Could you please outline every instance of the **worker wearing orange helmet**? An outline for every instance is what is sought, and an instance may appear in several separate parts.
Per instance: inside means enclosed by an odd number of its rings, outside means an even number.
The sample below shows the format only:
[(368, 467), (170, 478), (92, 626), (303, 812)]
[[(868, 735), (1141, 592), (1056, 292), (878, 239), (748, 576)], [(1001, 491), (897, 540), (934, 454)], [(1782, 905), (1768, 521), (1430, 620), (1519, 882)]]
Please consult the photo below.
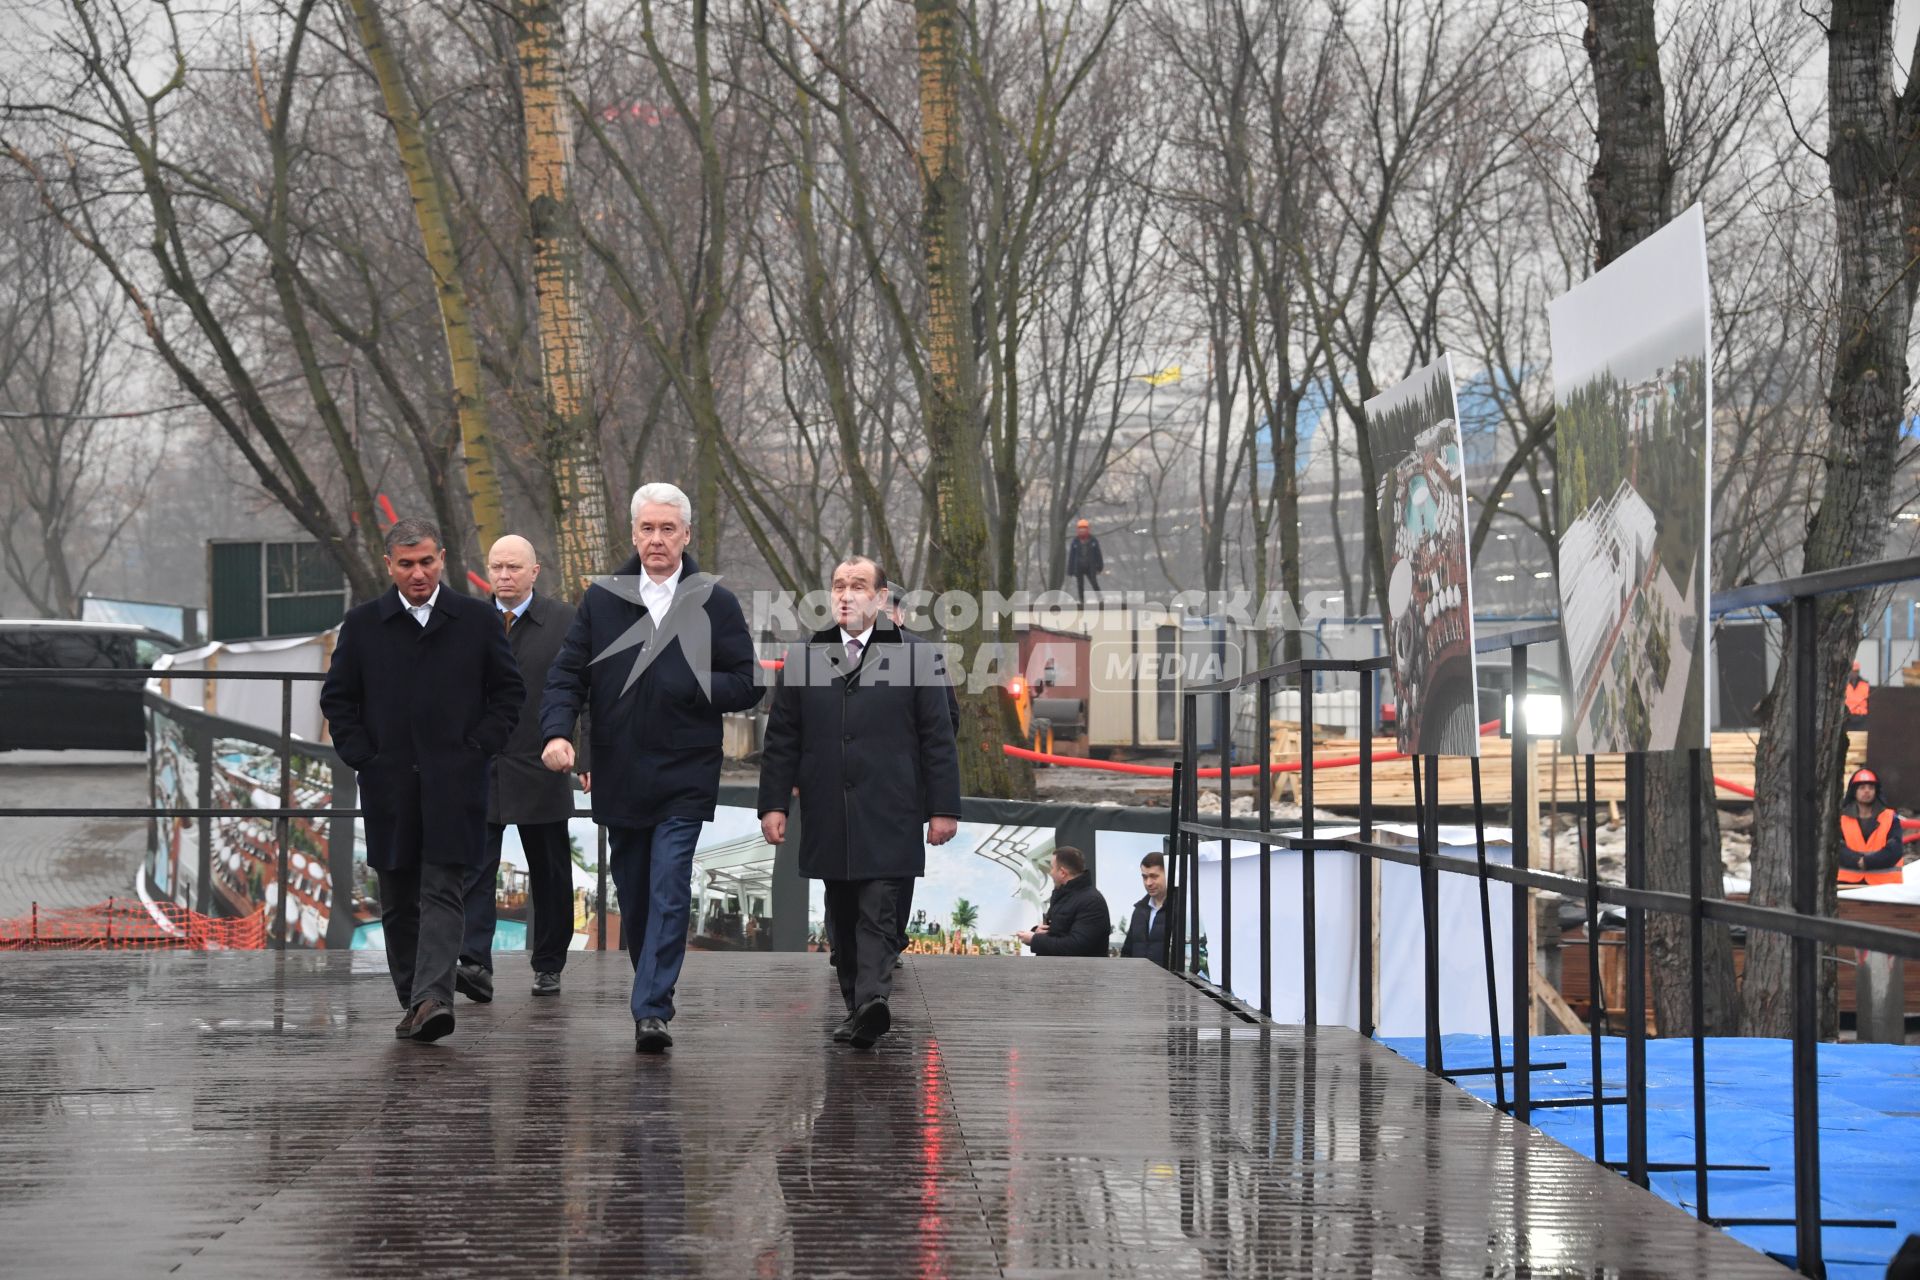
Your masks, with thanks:
[(1849, 778), (1847, 799), (1841, 807), (1840, 822), (1844, 846), (1840, 852), (1837, 878), (1841, 885), (1862, 885), (1902, 883), (1903, 877), (1900, 865), (1903, 854), (1900, 819), (1896, 811), (1881, 799), (1877, 774), (1862, 767)]
[(1862, 676), (1859, 662), (1854, 660), (1844, 691), (1844, 705), (1850, 730), (1864, 728), (1869, 707), (1870, 685)]

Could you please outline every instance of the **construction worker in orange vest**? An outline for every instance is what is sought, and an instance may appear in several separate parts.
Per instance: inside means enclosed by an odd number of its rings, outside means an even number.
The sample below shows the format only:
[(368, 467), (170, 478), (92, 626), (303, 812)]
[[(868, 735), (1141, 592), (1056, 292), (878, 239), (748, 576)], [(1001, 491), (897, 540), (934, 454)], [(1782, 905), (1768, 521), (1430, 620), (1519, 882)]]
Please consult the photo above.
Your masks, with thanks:
[(1864, 767), (1854, 773), (1848, 782), (1848, 798), (1841, 808), (1840, 821), (1844, 847), (1839, 853), (1838, 882), (1843, 885), (1903, 883), (1900, 865), (1903, 855), (1900, 821), (1896, 810), (1881, 801), (1877, 775)]
[(1870, 685), (1861, 674), (1859, 661), (1854, 661), (1845, 687), (1844, 696), (1844, 706), (1850, 729), (1864, 728), (1869, 708)]

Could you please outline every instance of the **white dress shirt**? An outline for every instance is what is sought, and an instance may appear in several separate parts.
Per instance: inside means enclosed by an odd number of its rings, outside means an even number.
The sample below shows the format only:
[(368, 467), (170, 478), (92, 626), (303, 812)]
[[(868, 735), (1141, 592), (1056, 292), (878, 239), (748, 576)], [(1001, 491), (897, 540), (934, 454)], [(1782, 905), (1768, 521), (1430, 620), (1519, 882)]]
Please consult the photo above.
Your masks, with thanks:
[(433, 606), (436, 601), (441, 587), (437, 585), (425, 603), (415, 606), (402, 594), (403, 605), (420, 626), (424, 628), (429, 622)]
[(677, 566), (672, 574), (663, 582), (656, 582), (643, 571), (640, 592), (642, 602), (649, 611), (656, 628), (661, 627), (676, 593), (683, 570)]

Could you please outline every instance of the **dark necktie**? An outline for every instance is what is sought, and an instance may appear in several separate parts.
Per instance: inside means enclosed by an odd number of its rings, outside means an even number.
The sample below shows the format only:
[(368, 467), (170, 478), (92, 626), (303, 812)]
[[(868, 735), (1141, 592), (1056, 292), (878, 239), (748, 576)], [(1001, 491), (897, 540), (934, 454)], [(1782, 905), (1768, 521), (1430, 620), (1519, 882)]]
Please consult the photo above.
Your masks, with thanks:
[(503, 610), (502, 613), (504, 629), (509, 635), (513, 627), (517, 616), (514, 612)]

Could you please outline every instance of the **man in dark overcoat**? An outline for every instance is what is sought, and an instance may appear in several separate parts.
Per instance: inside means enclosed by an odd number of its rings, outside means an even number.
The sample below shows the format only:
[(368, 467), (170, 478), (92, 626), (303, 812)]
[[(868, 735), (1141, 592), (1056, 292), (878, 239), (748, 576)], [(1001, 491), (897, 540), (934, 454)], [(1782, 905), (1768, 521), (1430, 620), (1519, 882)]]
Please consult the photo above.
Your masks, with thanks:
[(892, 1025), (889, 1001), (897, 949), (899, 880), (924, 875), (927, 844), (941, 845), (954, 836), (960, 811), (958, 761), (946, 682), (936, 645), (909, 644), (891, 619), (880, 616), (887, 597), (884, 570), (871, 558), (856, 555), (836, 566), (830, 590), (837, 624), (788, 649), (776, 686), (763, 749), (758, 802), (764, 839), (776, 846), (786, 839), (788, 811), (797, 786), (802, 817), (800, 865), (802, 875), (825, 882), (832, 955), (848, 1014), (833, 1037), (868, 1048)]
[(1055, 887), (1042, 922), (1030, 930), (1017, 931), (1016, 940), (1030, 947), (1036, 955), (1100, 957), (1108, 956), (1112, 919), (1104, 896), (1096, 886), (1081, 849), (1063, 845), (1053, 850), (1049, 872)]
[(571, 740), (579, 714), (590, 711), (593, 819), (606, 827), (626, 946), (636, 974), (630, 1000), (637, 1051), (658, 1053), (672, 1046), (673, 993), (684, 959), (689, 925), (693, 855), (702, 826), (714, 816), (722, 762), (722, 714), (751, 709), (763, 694), (752, 639), (736, 597), (688, 556), (692, 510), (686, 494), (671, 484), (646, 484), (636, 490), (631, 506), (635, 555), (614, 575), (593, 580), (549, 672), (542, 707), (543, 761), (553, 771), (574, 768), (576, 755)]
[(477, 873), (466, 897), (466, 931), (456, 978), (456, 989), (483, 1003), (493, 998), (492, 942), (497, 924), (497, 880), (506, 825), (516, 826), (526, 863), (531, 911), (529, 950), (535, 996), (557, 996), (573, 934), (573, 859), (568, 824), (576, 802), (571, 775), (547, 770), (542, 760), (541, 703), (548, 672), (576, 615), (572, 605), (535, 586), (542, 570), (532, 543), (512, 533), (495, 541), (485, 565), (496, 611), (527, 689), (519, 719), (504, 751), (495, 761), (487, 808), (487, 863)]
[(486, 808), (491, 760), (507, 743), (523, 702), (524, 685), (493, 606), (442, 585), (443, 543), (438, 528), (425, 521), (401, 520), (386, 535), (386, 562), (394, 589), (346, 613), (320, 699), (337, 754), (356, 772), (370, 867), (377, 872), (390, 972), (405, 1015), (395, 1035), (428, 1042), (452, 1032), (455, 970), (464, 932), (464, 890), (486, 858)]

